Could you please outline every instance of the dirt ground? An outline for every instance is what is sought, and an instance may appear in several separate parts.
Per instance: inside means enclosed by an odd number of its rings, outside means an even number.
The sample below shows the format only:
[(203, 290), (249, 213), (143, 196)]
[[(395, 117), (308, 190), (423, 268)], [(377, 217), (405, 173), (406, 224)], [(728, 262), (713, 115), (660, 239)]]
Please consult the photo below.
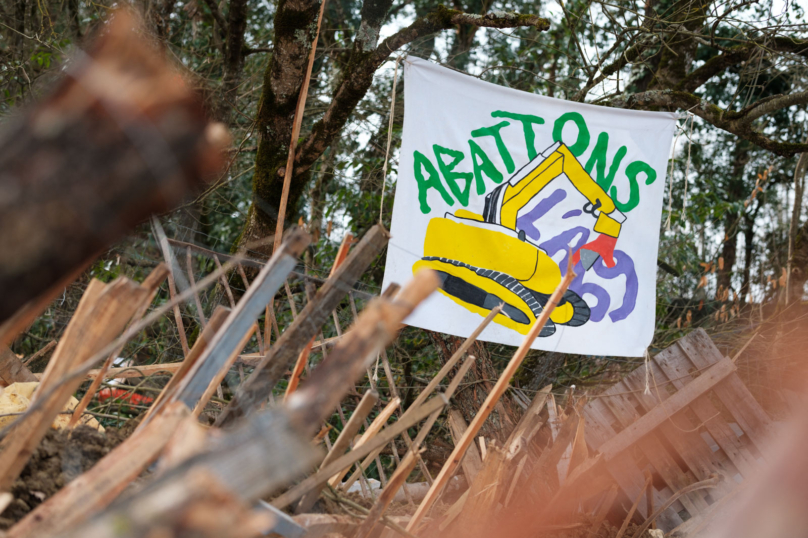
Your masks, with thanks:
[(103, 433), (86, 426), (77, 426), (70, 435), (66, 430), (50, 430), (34, 452), (31, 458), (21, 474), (12, 486), (13, 501), (0, 516), (0, 529), (4, 530), (9, 528), (44, 501), (53, 495), (69, 482), (90, 468), (132, 433), (139, 420), (130, 420), (122, 429), (109, 428)]

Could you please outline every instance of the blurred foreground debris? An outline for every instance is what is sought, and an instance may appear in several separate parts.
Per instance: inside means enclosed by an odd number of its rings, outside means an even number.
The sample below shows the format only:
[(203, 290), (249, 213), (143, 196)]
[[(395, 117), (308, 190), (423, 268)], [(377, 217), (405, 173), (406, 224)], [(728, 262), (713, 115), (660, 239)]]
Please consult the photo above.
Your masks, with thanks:
[[(0, 322), (17, 313), (16, 324), (25, 326), (102, 250), (153, 214), (173, 209), (187, 194), (214, 179), (222, 167), (230, 136), (223, 125), (209, 123), (200, 97), (185, 85), (177, 69), (168, 64), (157, 48), (152, 46), (138, 19), (126, 10), (118, 10), (102, 28), (99, 36), (87, 51), (76, 50), (64, 67), (64, 75), (48, 97), (6, 122), (0, 134), (0, 249), (7, 254), (0, 263)], [(28, 304), (28, 309), (18, 312), (21, 306)]]

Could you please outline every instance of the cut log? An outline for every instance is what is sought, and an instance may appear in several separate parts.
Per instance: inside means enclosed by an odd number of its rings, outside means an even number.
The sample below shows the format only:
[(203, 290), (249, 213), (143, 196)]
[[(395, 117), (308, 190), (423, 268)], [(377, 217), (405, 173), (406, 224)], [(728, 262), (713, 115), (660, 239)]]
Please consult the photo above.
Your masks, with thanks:
[(224, 149), (230, 142), (224, 126), (208, 124), (201, 99), (165, 60), (164, 55), (144, 38), (146, 34), (135, 17), (119, 9), (92, 46), (66, 62), (65, 74), (50, 96), (5, 124), (0, 135), (0, 168), (4, 173), (3, 186), (10, 195), (0, 199), (0, 249), (9, 254), (0, 264), (0, 320), (7, 320), (24, 305), (56, 285), (152, 214), (165, 212), (175, 206), (187, 193), (214, 179), (224, 161)]

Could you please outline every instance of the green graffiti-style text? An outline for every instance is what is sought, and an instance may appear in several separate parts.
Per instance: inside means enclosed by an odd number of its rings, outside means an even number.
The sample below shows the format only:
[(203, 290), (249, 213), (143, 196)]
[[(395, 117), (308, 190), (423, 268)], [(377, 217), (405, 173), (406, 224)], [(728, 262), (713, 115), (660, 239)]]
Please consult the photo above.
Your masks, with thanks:
[[(464, 158), (464, 154), (460, 151), (455, 150), (435, 144), (433, 148), (440, 170), (451, 191), (463, 207), (467, 207), (469, 199), (471, 185), (474, 177), (473, 173), (469, 172), (455, 172), (454, 169)], [(478, 183), (477, 188), (478, 194), (482, 194), (485, 190), (484, 185)], [(452, 158), (451, 162), (447, 163), (442, 159), (444, 155)], [(465, 183), (462, 189), (459, 184), (459, 180), (463, 180)]]
[(608, 192), (613, 182), (620, 165), (627, 152), (626, 146), (621, 146), (616, 152), (609, 170), (608, 174), (606, 174), (607, 154), (609, 139), (609, 135), (603, 131), (598, 137), (596, 144), (584, 168), (591, 176), (594, 167), (596, 169), (597, 183), (604, 191)]
[[(444, 187), (440, 180), (440, 176), (434, 166), (428, 158), (418, 151), (414, 151), (414, 168), (415, 176), (418, 188), (418, 196), (420, 205), (420, 209), (423, 214), (428, 214), (431, 210), (427, 202), (427, 196), (429, 188), (433, 188), (438, 191), (446, 204), (450, 206), (454, 206), (454, 201)], [(423, 170), (427, 170), (428, 179), (424, 178)]]
[(502, 182), (503, 178), (503, 174), (499, 171), (484, 151), (472, 140), (468, 140), (471, 153), (471, 157), (478, 194), (484, 194), (485, 188), (483, 174), (487, 175), (491, 180), (498, 184)]
[(560, 116), (554, 123), (553, 131), (552, 135), (554, 142), (563, 142), (562, 137), (564, 126), (569, 121), (573, 121), (576, 125), (578, 129), (577, 141), (572, 145), (567, 144), (570, 151), (575, 157), (579, 157), (587, 148), (590, 142), (590, 133), (582, 114), (575, 112), (569, 112)]
[(507, 173), (513, 173), (515, 169), (514, 162), (510, 153), (503, 141), (500, 131), (502, 128), (511, 124), (507, 121), (503, 121), (493, 126), (481, 128), (475, 130), (471, 132), (472, 137), (492, 136), (495, 140), (498, 151), (506, 167)]
[(522, 124), (527, 152), (529, 160), (534, 159), (537, 155), (537, 151), (535, 147), (535, 133), (533, 129), (533, 124), (540, 125), (545, 123), (544, 119), (535, 115), (521, 114), (498, 110), (491, 113), (491, 116), (495, 118), (506, 118), (521, 122)]

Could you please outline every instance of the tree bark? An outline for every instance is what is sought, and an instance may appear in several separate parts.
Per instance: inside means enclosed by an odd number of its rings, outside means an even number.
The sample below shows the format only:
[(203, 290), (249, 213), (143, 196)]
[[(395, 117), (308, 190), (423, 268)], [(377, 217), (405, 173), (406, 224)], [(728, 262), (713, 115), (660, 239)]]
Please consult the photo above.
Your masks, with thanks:
[[(314, 37), (312, 23), (317, 15), (319, 3), (309, 0), (281, 0), (276, 10), (274, 48), (266, 71), (256, 124), (259, 141), (253, 185), (253, 201), (241, 239), (241, 243), (274, 234), (283, 187), (283, 179), (297, 100), (305, 73), (307, 55)], [(344, 64), (329, 106), (321, 119), (314, 124), (309, 135), (298, 144), (287, 204), (288, 220), (293, 219), (309, 178), (311, 167), (337, 137), (360, 101), (371, 87), (376, 70), (387, 60), (390, 54), (417, 39), (460, 24), (473, 24), (486, 27), (509, 28), (532, 26), (542, 31), (549, 28), (549, 21), (535, 16), (501, 12), (481, 16), (469, 14), (439, 6), (437, 10), (423, 17), (378, 44), (379, 31), (393, 0), (366, 0), (361, 11), (362, 19), (348, 61)]]
[(70, 274), (153, 213), (166, 212), (181, 200), (185, 193), (206, 183), (220, 168), (229, 138), (222, 128), (213, 139), (199, 98), (189, 90), (156, 50), (146, 44), (132, 16), (118, 11), (104, 34), (88, 52), (91, 62), (78, 58), (69, 64), (70, 75), (62, 80), (50, 97), (6, 125), (0, 136), (0, 168), (4, 175), (0, 200), (0, 248), (6, 254), (0, 264), (0, 320), (8, 319), (16, 310)]

